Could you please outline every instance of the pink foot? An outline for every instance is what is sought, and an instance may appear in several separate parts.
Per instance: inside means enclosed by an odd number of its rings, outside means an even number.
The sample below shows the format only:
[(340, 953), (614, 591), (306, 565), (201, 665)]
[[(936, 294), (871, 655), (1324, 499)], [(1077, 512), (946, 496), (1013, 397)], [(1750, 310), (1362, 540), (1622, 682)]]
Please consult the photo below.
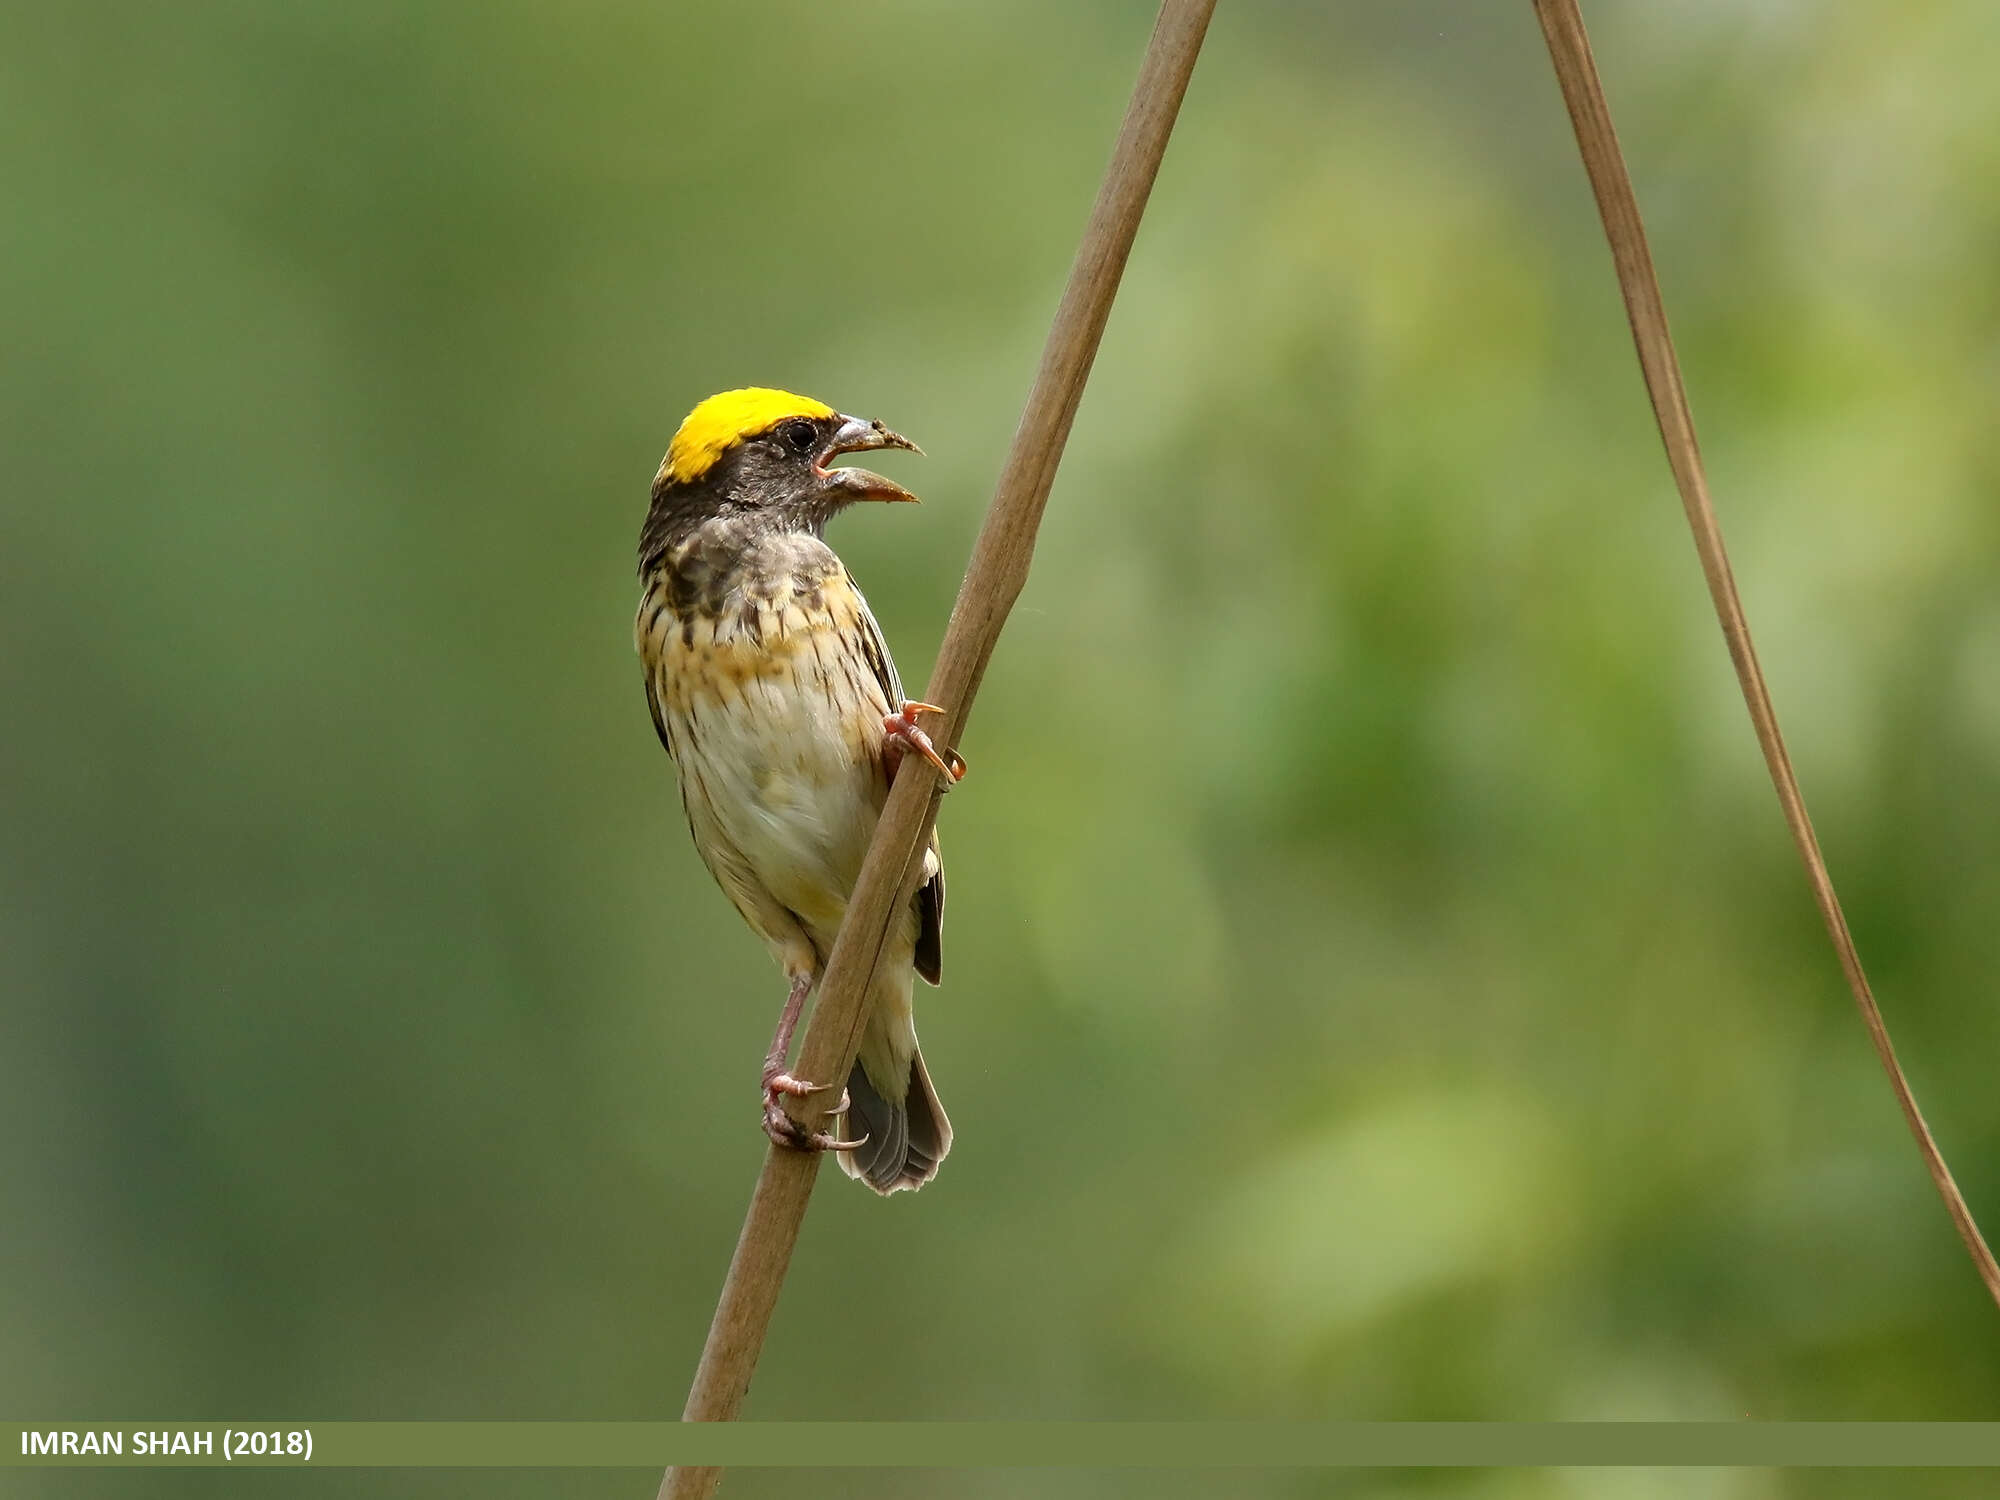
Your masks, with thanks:
[[(819, 1086), (797, 1079), (781, 1070), (767, 1075), (764, 1081), (765, 1094), (762, 1125), (766, 1135), (777, 1145), (802, 1151), (850, 1150), (866, 1141), (866, 1136), (858, 1140), (843, 1141), (828, 1133), (809, 1131), (797, 1124), (780, 1103), (781, 1096), (806, 1097), (821, 1091)], [(844, 1089), (837, 1107), (827, 1112), (829, 1118), (837, 1119), (846, 1113), (850, 1105), (849, 1095)]]
[(886, 738), (885, 755), (892, 780), (904, 754), (913, 752), (923, 758), (944, 778), (946, 790), (966, 775), (966, 762), (954, 751), (939, 751), (927, 733), (917, 726), (915, 715), (921, 712), (945, 712), (935, 705), (910, 701), (904, 703), (899, 713), (888, 716), (883, 721)]

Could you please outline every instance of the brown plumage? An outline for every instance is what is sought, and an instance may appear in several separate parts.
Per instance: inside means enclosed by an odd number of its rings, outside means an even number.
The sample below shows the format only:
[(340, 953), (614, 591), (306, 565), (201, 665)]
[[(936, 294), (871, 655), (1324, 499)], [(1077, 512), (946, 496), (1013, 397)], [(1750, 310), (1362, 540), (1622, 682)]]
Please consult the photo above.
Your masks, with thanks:
[(862, 470), (826, 467), (840, 453), (913, 445), (885, 428), (786, 393), (754, 389), (715, 396), (689, 414), (663, 461), (640, 542), (641, 599), (635, 632), (653, 722), (676, 767), (685, 812), (701, 857), (744, 919), (769, 947), (788, 977), (789, 993), (765, 1071), (767, 1133), (785, 1145), (838, 1148), (841, 1168), (882, 1193), (921, 1186), (933, 1176), (952, 1142), (918, 1045), (911, 1012), (914, 973), (939, 982), (945, 882), (935, 837), (926, 854), (926, 879), (890, 938), (855, 1067), (846, 1083), (850, 1106), (841, 1138), (800, 1134), (776, 1102), (777, 1092), (805, 1092), (783, 1067), (800, 1008), (825, 963), (896, 767), (914, 754), (944, 770), (946, 763), (912, 723), (890, 655), (868, 605), (821, 534), (827, 521), (851, 501), (915, 499), (890, 481)]

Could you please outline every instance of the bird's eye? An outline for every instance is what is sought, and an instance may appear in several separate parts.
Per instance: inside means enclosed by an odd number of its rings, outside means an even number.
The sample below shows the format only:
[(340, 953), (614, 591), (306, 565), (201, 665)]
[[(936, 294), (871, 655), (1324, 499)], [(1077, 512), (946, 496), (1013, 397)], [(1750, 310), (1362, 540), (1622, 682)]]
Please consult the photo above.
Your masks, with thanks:
[(781, 425), (779, 433), (783, 440), (796, 452), (802, 455), (812, 450), (818, 440), (818, 432), (813, 423), (804, 419), (793, 419)]

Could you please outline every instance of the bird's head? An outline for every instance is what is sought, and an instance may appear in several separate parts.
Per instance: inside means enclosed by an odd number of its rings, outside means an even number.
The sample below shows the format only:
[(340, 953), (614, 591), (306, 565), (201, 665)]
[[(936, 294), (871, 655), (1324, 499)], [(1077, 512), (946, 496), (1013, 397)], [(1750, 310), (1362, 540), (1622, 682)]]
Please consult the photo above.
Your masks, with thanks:
[(677, 430), (654, 483), (655, 507), (711, 509), (717, 514), (759, 512), (781, 525), (817, 532), (831, 516), (855, 500), (915, 501), (917, 497), (892, 481), (864, 469), (832, 466), (834, 460), (849, 453), (891, 448), (921, 453), (917, 445), (876, 421), (845, 415), (811, 398), (767, 388), (746, 388), (713, 395), (696, 406)]

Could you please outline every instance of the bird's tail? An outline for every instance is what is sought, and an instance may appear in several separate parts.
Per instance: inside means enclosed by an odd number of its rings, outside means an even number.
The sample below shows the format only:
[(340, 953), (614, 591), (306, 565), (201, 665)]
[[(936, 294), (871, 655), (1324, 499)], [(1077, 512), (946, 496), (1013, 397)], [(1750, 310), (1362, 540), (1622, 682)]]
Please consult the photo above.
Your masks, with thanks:
[(855, 1150), (836, 1153), (840, 1169), (882, 1194), (921, 1187), (934, 1177), (952, 1142), (952, 1128), (932, 1085), (920, 1051), (913, 1044), (901, 1079), (871, 1079), (863, 1059), (857, 1059), (847, 1082), (850, 1104), (844, 1129), (847, 1139), (865, 1135), (866, 1141)]

